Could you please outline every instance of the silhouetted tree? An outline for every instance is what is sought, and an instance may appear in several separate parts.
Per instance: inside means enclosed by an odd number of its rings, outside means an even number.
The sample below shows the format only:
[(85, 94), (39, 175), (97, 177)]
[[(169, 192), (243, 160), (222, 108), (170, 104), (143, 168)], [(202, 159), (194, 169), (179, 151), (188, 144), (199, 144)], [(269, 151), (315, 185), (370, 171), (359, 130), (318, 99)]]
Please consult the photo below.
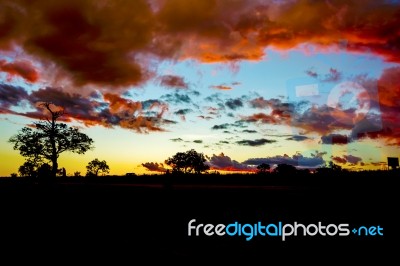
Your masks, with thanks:
[(342, 171), (342, 167), (334, 163), (332, 162), (334, 161), (329, 161), (329, 168), (333, 171)]
[(79, 132), (79, 129), (74, 127), (69, 127), (64, 123), (57, 123), (57, 119), (64, 115), (64, 110), (55, 110), (58, 108), (50, 103), (46, 102), (39, 105), (44, 108), (49, 115), (44, 119), (38, 122), (34, 122), (35, 128), (25, 127), (17, 134), (11, 137), (8, 141), (14, 144), (14, 150), (19, 150), (21, 155), (28, 158), (28, 161), (48, 161), (52, 163), (50, 176), (55, 177), (57, 173), (58, 165), (57, 161), (59, 156), (62, 152), (69, 151), (80, 154), (84, 154), (88, 150), (92, 148), (93, 140), (83, 133)]
[(96, 158), (97, 159), (95, 159), (88, 163), (87, 167), (86, 165), (87, 171), (86, 176), (98, 176), (99, 173), (101, 173), (104, 175), (105, 173), (109, 173), (109, 167), (106, 162), (105, 160), (101, 161)]
[(199, 174), (209, 169), (209, 165), (205, 164), (206, 160), (203, 154), (202, 153), (198, 153), (193, 149), (190, 150), (185, 152), (180, 152), (176, 153), (173, 157), (168, 158), (165, 162), (168, 165), (172, 167), (174, 172), (181, 173), (195, 173)]
[(18, 171), (20, 175), (20, 176), (27, 177), (36, 177), (38, 169), (40, 166), (37, 162), (28, 159), (28, 160), (24, 162), (24, 164), (19, 167)]
[(291, 174), (296, 173), (297, 169), (293, 165), (285, 164), (277, 164), (279, 165), (275, 168), (275, 172), (279, 174)]
[(270, 168), (270, 165), (265, 163), (263, 163), (259, 165), (258, 164), (257, 169), (259, 171), (256, 171), (260, 174), (267, 174), (265, 173), (269, 172)]
[(40, 182), (47, 183), (50, 179), (52, 176), (52, 168), (49, 164), (45, 163), (39, 167), (38, 172), (37, 174)]

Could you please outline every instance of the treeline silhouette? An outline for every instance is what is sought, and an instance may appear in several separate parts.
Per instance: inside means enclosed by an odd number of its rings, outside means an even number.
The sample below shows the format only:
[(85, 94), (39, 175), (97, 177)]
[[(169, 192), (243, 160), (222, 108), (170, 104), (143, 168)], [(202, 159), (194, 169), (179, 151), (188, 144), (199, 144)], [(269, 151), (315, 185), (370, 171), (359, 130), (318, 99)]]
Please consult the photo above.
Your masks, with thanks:
[(222, 174), (214, 169), (210, 170), (210, 166), (207, 162), (205, 155), (192, 149), (185, 152), (178, 152), (164, 161), (171, 169), (162, 169), (167, 172), (163, 175), (146, 175), (138, 176), (133, 173), (128, 173), (124, 176), (104, 176), (111, 171), (105, 160), (102, 161), (96, 158), (88, 163), (86, 167), (87, 171), (84, 177), (78, 172), (74, 172), (74, 177), (68, 177), (64, 167), (59, 168), (58, 157), (66, 151), (82, 154), (94, 148), (92, 139), (75, 127), (71, 127), (58, 121), (65, 113), (64, 109), (49, 102), (44, 102), (39, 104), (48, 115), (41, 120), (33, 123), (35, 127), (24, 127), (20, 132), (8, 139), (26, 160), (19, 168), (19, 176), (15, 173), (11, 174), (11, 179), (2, 179), (0, 184), (5, 182), (14, 183), (38, 183), (42, 184), (53, 183), (99, 183), (142, 184), (146, 183), (153, 184), (161, 184), (167, 188), (175, 184), (210, 184), (243, 185), (289, 185), (306, 186), (325, 183), (332, 184), (337, 181), (338, 184), (353, 183), (362, 184), (367, 179), (375, 179), (398, 175), (399, 170), (385, 171), (370, 171), (350, 172), (330, 161), (327, 166), (312, 170), (306, 169), (299, 169), (292, 165), (286, 164), (279, 164), (272, 169), (271, 165), (262, 163), (255, 168), (256, 173), (236, 173)]
[(143, 186), (147, 186), (157, 188), (172, 189), (177, 186), (187, 186), (187, 188), (194, 188), (197, 186), (204, 188), (220, 187), (221, 188), (254, 188), (266, 186), (286, 186), (301, 189), (313, 188), (340, 189), (359, 189), (367, 187), (375, 188), (387, 186), (388, 182), (396, 181), (400, 173), (399, 169), (387, 171), (383, 170), (345, 171), (336, 171), (329, 168), (322, 168), (318, 171), (312, 172), (303, 170), (299, 170), (289, 173), (284, 172), (258, 173), (233, 173), (221, 174), (217, 172), (212, 172), (205, 174), (187, 174), (183, 173), (147, 174), (139, 175), (131, 174), (120, 176), (113, 175), (105, 176), (58, 176), (50, 182), (43, 182), (43, 180), (49, 181), (49, 177), (14, 177), (0, 178), (0, 185), (32, 185), (36, 184), (71, 185), (77, 184), (96, 185), (111, 185), (128, 186), (132, 185)]

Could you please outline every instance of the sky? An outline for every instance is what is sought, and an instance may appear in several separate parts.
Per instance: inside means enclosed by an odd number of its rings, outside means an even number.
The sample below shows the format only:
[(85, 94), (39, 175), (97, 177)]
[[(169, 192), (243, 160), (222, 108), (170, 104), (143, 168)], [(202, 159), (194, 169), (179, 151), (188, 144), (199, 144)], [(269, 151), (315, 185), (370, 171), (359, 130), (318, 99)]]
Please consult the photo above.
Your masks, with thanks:
[(60, 155), (59, 164), (70, 175), (77, 171), (85, 174), (87, 162), (96, 158), (107, 161), (111, 175), (163, 173), (168, 167), (164, 161), (176, 153), (193, 149), (204, 154), (211, 169), (223, 172), (254, 172), (258, 164), (267, 163), (273, 166), (282, 163), (310, 169), (324, 166), (331, 161), (349, 170), (384, 169), (388, 157), (400, 157), (400, 5), (399, 1), (355, 0), (308, 1), (262, 0), (257, 1), (231, 0), (176, 0), (98, 1), (0, 0), (0, 177), (17, 172), (24, 159), (8, 140), (25, 126), (44, 117), (44, 112), (37, 103), (50, 102), (65, 109), (63, 122), (76, 127), (93, 139), (95, 148), (82, 155), (65, 152)]

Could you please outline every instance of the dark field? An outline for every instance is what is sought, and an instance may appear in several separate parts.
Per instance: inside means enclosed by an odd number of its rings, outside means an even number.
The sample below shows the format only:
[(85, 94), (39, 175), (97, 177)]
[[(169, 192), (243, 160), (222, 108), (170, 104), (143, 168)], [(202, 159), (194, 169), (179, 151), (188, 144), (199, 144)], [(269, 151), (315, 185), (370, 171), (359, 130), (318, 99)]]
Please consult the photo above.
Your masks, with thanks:
[[(369, 172), (340, 177), (330, 176), (299, 176), (295, 177), (244, 175), (221, 176), (217, 175), (169, 177), (163, 176), (105, 177), (89, 180), (69, 178), (59, 179), (51, 184), (38, 184), (30, 180), (18, 179), (0, 179), (1, 211), (1, 242), (6, 248), (42, 254), (52, 254), (60, 258), (82, 255), (88, 257), (116, 256), (134, 263), (140, 255), (150, 260), (175, 257), (202, 259), (218, 255), (226, 258), (247, 257), (279, 258), (283, 260), (293, 258), (311, 260), (318, 254), (337, 260), (346, 254), (354, 258), (378, 257), (384, 261), (396, 252), (391, 249), (397, 245), (399, 198), (397, 183), (398, 172)], [(196, 224), (229, 224), (235, 222), (244, 223), (299, 223), (308, 224), (321, 222), (325, 225), (347, 223), (350, 229), (361, 226), (379, 226), (383, 228), (384, 236), (355, 236), (352, 232), (348, 237), (330, 236), (325, 237), (317, 236), (290, 236), (283, 242), (280, 237), (256, 236), (248, 242), (244, 236), (187, 236), (188, 222), (196, 218)]]

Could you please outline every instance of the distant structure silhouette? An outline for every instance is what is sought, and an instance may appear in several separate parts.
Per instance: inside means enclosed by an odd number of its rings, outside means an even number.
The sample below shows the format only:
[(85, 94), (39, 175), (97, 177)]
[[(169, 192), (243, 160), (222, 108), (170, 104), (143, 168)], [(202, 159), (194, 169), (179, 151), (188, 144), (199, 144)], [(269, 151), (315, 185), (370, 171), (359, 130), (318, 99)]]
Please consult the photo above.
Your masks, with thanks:
[(387, 157), (388, 167), (388, 169), (390, 169), (394, 170), (398, 168), (399, 166), (399, 159), (396, 157)]

